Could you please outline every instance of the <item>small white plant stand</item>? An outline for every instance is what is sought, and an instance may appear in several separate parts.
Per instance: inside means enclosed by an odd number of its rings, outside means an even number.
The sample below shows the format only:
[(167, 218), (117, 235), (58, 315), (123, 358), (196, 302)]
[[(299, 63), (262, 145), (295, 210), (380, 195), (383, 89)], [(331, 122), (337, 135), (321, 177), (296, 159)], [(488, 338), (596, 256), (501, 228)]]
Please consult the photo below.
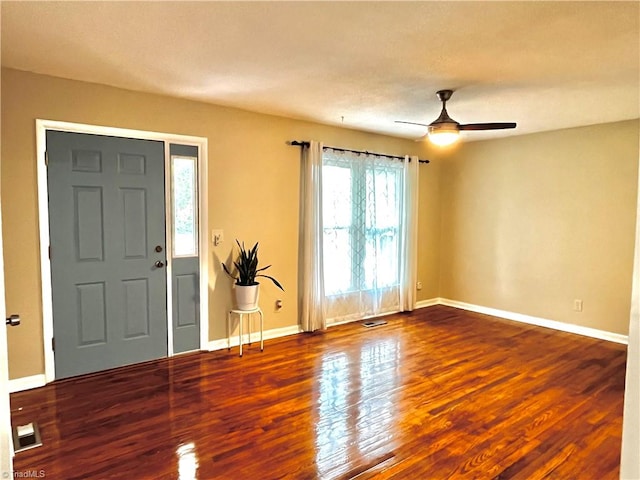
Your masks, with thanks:
[(263, 320), (263, 311), (258, 307), (250, 310), (243, 310), (233, 309), (228, 312), (227, 324), (228, 330), (228, 350), (231, 351), (231, 332), (232, 327), (231, 322), (235, 314), (239, 317), (239, 332), (238, 336), (239, 340), (239, 356), (243, 357), (243, 319), (246, 314), (248, 321), (248, 343), (251, 344), (251, 314), (258, 313), (260, 317), (260, 350), (264, 351), (263, 334), (264, 323)]

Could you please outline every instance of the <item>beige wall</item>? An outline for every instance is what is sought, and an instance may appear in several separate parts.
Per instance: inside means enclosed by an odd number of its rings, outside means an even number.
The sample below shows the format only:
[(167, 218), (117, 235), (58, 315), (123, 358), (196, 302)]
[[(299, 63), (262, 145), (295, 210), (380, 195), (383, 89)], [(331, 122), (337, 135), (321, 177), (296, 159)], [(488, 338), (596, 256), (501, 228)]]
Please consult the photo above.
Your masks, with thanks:
[[(632, 275), (639, 151), (639, 121), (593, 126), (465, 144), (450, 158), (442, 162), (442, 255), (440, 296), (445, 298), (623, 334), (628, 333)], [(583, 299), (583, 311), (579, 313), (573, 311), (574, 299)]]
[[(423, 284), (417, 300), (441, 297), (626, 334), (629, 314), (638, 162), (638, 121), (588, 127), (465, 144), (450, 150), (431, 150), (427, 144), (172, 98), (2, 69), (1, 173), (8, 311), (22, 313), (23, 326), (9, 330), (10, 378), (16, 378), (43, 373), (35, 144), (35, 118), (208, 137), (209, 143), (209, 227), (224, 229), (226, 243), (210, 250), (210, 339), (225, 338), (225, 311), (231, 304), (230, 279), (220, 274), (219, 261), (228, 259), (234, 238), (261, 242), (261, 262), (274, 264), (270, 272), (287, 288), (284, 294), (267, 282), (261, 292), (261, 303), (267, 315), (267, 329), (297, 325), (297, 286), (299, 150), (286, 144), (291, 139), (317, 139), (331, 145), (397, 154), (417, 154), (433, 163), (420, 166), (419, 279)], [(576, 297), (585, 302), (582, 314), (571, 311)], [(278, 313), (272, 308), (276, 298), (283, 298), (284, 308)]]
[[(393, 154), (417, 154), (424, 158), (434, 158), (428, 146), (405, 140), (254, 113), (195, 102), (2, 69), (2, 149), (1, 153), (2, 209), (4, 228), (7, 303), (8, 311), (22, 314), (23, 326), (9, 330), (9, 355), (10, 377), (15, 378), (43, 373), (42, 333), (35, 146), (35, 122), (37, 118), (207, 137), (209, 142), (209, 227), (224, 230), (225, 242), (209, 251), (211, 263), (209, 300), (210, 304), (210, 340), (226, 337), (225, 312), (231, 304), (230, 280), (220, 274), (219, 261), (228, 259), (234, 238), (261, 243), (261, 262), (274, 264), (270, 271), (286, 287), (284, 294), (267, 282), (261, 290), (261, 302), (266, 314), (267, 329), (297, 325), (297, 300), (299, 149), (285, 144), (289, 139), (320, 140), (326, 144)], [(438, 296), (438, 246), (439, 184), (437, 162), (420, 167), (420, 204), (422, 208), (420, 230), (419, 275), (425, 286), (418, 294), (419, 300)], [(276, 313), (273, 307), (276, 297), (284, 301), (284, 309)]]

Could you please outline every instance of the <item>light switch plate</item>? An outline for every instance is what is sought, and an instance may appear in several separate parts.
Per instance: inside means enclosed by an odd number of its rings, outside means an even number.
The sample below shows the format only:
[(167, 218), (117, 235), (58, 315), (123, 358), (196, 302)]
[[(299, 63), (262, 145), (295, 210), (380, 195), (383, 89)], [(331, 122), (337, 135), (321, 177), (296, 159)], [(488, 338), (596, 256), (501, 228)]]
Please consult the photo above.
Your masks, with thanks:
[(220, 245), (224, 240), (224, 234), (222, 229), (213, 229), (212, 231), (212, 235), (211, 237), (213, 245), (216, 246)]

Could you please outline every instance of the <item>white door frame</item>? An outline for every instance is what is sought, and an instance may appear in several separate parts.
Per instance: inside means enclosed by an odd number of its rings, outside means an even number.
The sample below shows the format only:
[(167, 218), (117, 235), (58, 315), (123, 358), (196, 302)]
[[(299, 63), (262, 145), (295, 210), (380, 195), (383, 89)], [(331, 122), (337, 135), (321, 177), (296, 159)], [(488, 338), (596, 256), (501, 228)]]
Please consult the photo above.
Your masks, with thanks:
[[(639, 461), (640, 455), (640, 193), (637, 198), (636, 229), (632, 291), (628, 340), (624, 407), (622, 432), (620, 480), (630, 480), (640, 478), (640, 465)], [(639, 173), (638, 185), (640, 188), (640, 171)]]
[[(51, 130), (148, 140), (163, 141), (165, 146), (165, 198), (168, 203), (170, 192), (166, 187), (170, 176), (167, 168), (170, 164), (170, 144), (176, 144), (197, 146), (199, 153), (197, 169), (198, 174), (199, 212), (199, 227), (200, 299), (200, 350), (208, 350), (208, 232), (208, 195), (207, 168), (208, 138), (201, 137), (73, 123), (60, 121), (37, 119), (36, 124), (38, 212), (39, 222), (43, 336), (43, 347), (45, 363), (45, 383), (55, 380), (55, 363), (52, 345), (53, 333), (53, 304), (49, 250), (50, 242), (49, 223), (47, 168), (45, 163), (46, 147), (46, 131)], [(166, 271), (167, 279), (167, 323), (168, 327), (167, 350), (169, 357), (174, 355), (173, 346), (171, 270), (171, 219), (170, 210), (165, 209), (167, 213), (166, 217), (167, 257), (168, 263)]]
[[(0, 328), (0, 478), (13, 478), (12, 472), (13, 468), (13, 444), (11, 430), (8, 366), (7, 335), (6, 328), (4, 324)], [(3, 245), (2, 247), (2, 221), (0, 217), (0, 319), (6, 319), (4, 279)]]

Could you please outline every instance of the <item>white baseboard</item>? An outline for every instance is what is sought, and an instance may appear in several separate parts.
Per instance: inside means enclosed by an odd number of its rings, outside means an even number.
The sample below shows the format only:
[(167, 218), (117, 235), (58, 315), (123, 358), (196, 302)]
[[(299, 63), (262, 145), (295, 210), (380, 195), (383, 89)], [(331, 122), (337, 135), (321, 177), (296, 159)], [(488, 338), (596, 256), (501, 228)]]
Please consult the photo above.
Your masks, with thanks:
[(433, 298), (416, 302), (416, 308), (418, 309), (441, 304), (441, 299), (437, 297)]
[(561, 331), (585, 336), (622, 344), (628, 344), (628, 336), (583, 326), (537, 317), (486, 307), (461, 302), (444, 298), (439, 298), (439, 304), (452, 307), (457, 308), (519, 322), (553, 329)]
[(42, 374), (35, 375), (13, 379), (9, 380), (9, 393), (13, 393), (31, 389), (41, 387), (46, 385), (45, 375)]
[[(304, 330), (298, 325), (290, 326), (267, 330), (264, 331), (263, 338), (265, 340), (273, 339), (296, 334), (300, 333)], [(208, 345), (208, 350), (211, 351), (228, 348), (228, 343), (227, 338), (210, 341)], [(232, 335), (231, 340), (231, 347), (238, 346), (239, 344), (238, 339), (238, 335)], [(253, 331), (251, 337), (253, 342), (259, 342), (259, 331)], [(243, 334), (243, 342), (248, 343), (249, 339), (248, 334)]]
[(483, 314), (518, 322), (549, 328), (556, 330), (590, 337), (622, 344), (628, 344), (628, 336), (601, 330), (591, 328), (523, 314), (501, 310), (438, 297), (433, 298), (416, 302), (416, 309), (424, 308), (436, 305), (443, 305)]

